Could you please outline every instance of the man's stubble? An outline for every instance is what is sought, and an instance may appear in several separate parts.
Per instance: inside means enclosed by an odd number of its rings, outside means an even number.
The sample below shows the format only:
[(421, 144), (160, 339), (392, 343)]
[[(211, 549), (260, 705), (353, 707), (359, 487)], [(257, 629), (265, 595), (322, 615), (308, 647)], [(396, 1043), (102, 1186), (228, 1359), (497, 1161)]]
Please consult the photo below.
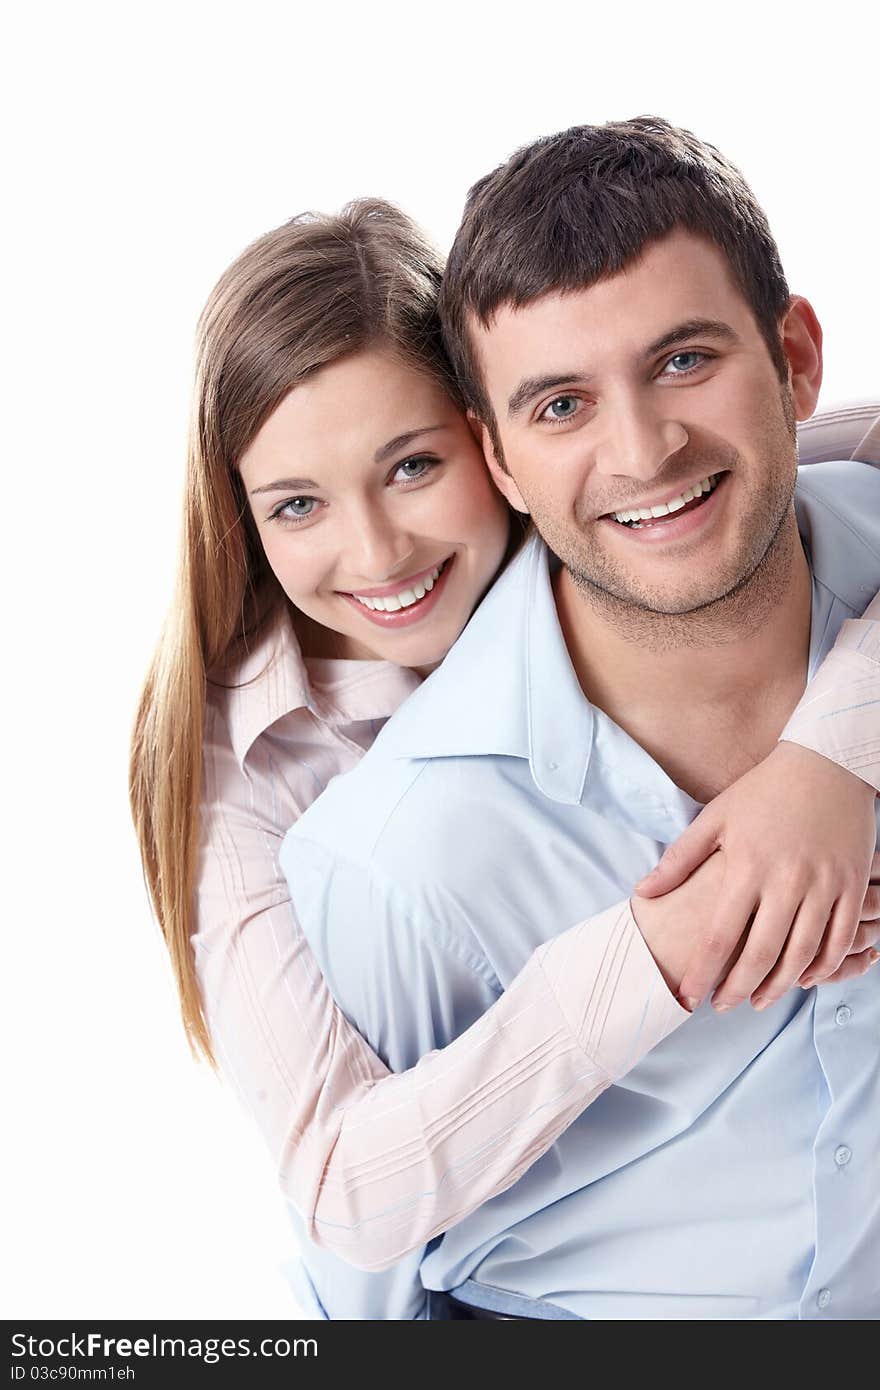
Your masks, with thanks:
[(590, 531), (613, 523), (594, 521), (597, 512), (625, 509), (630, 501), (617, 495), (605, 507), (601, 498), (590, 497), (590, 517), (570, 528), (561, 528), (551, 516), (541, 514), (540, 501), (532, 511), (533, 521), (552, 551), (560, 558), (582, 600), (625, 639), (645, 644), (655, 651), (690, 646), (721, 645), (737, 641), (760, 628), (785, 595), (800, 545), (793, 506), (797, 459), (795, 415), (787, 387), (781, 388), (778, 407), (768, 413), (766, 437), (760, 454), (765, 464), (761, 476), (752, 481), (743, 474), (740, 457), (734, 448), (689, 445), (675, 456), (661, 484), (672, 488), (679, 481), (729, 472), (723, 486), (741, 489), (739, 533), (728, 557), (709, 572), (684, 574), (680, 584), (651, 587), (629, 572), (621, 560), (590, 541)]

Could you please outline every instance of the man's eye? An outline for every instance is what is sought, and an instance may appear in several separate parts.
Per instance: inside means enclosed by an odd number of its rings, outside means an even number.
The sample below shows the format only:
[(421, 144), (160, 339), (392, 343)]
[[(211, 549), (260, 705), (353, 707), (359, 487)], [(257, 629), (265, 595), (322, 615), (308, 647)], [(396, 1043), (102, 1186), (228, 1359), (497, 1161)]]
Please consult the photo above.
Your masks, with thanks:
[(577, 410), (580, 401), (575, 396), (563, 395), (551, 401), (542, 413), (541, 418), (554, 422), (561, 422), (573, 417)]
[(666, 362), (666, 369), (673, 369), (667, 373), (664, 369), (664, 374), (677, 375), (687, 374), (705, 361), (705, 354), (695, 351), (687, 351), (675, 354)]

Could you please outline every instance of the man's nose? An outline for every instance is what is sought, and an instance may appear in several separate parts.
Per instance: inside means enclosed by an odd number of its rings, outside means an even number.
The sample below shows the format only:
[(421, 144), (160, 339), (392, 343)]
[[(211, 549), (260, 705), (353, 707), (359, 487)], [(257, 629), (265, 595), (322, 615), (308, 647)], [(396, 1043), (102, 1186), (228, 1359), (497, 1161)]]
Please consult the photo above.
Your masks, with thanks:
[(414, 553), (415, 547), (413, 539), (409, 532), (401, 528), (383, 513), (363, 513), (354, 522), (355, 532), (350, 550), (350, 564), (354, 575), (372, 584), (383, 584), (399, 576), (405, 576), (407, 562)]
[(688, 431), (678, 420), (660, 415), (631, 397), (607, 410), (604, 429), (595, 452), (595, 468), (601, 473), (629, 477), (645, 481), (654, 478), (669, 458), (688, 444)]

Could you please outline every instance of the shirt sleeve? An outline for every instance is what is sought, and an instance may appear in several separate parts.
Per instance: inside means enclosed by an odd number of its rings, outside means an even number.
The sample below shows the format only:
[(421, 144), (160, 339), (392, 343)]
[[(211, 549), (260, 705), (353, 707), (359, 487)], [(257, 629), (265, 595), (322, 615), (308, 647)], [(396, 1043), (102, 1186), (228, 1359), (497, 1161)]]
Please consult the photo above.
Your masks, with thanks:
[(821, 410), (807, 421), (799, 423), (797, 427), (799, 462), (805, 464), (847, 459), (880, 465), (880, 401), (868, 400)]
[(296, 783), (268, 764), (241, 771), (218, 712), (209, 706), (197, 895), (196, 966), (211, 1037), (221, 1070), (234, 1085), (268, 1141), (284, 1195), (296, 1208), (313, 1243), (365, 1269), (382, 1270), (514, 1183), (591, 1101), (688, 1016), (669, 993), (625, 903), (577, 926), (536, 951), (505, 993), (460, 961), (456, 986), (462, 1012), (452, 1032), (464, 1030), (449, 1047), (431, 1053), (402, 1074), (393, 1075), (336, 1006), (299, 923), (277, 856), (284, 832), (304, 808)]
[(843, 624), (833, 648), (817, 671), (781, 735), (782, 740), (791, 741), (827, 757), (869, 784), (880, 794), (880, 594), (870, 602), (862, 618), (850, 620)]

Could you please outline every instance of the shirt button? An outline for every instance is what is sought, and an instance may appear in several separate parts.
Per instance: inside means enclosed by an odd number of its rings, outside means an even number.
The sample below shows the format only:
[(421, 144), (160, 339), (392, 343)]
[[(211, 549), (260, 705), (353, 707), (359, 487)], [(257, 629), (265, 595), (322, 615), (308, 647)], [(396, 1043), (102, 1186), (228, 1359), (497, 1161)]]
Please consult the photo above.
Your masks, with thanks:
[(836, 1024), (841, 1027), (845, 1026), (852, 1020), (852, 1009), (846, 1005), (841, 1005), (836, 1009), (834, 1017)]
[(816, 1301), (819, 1309), (824, 1309), (830, 1304), (832, 1296), (831, 1291), (827, 1288), (823, 1288), (818, 1292)]
[(849, 1163), (852, 1156), (852, 1151), (847, 1145), (840, 1145), (835, 1151), (834, 1158), (837, 1165), (842, 1167)]

